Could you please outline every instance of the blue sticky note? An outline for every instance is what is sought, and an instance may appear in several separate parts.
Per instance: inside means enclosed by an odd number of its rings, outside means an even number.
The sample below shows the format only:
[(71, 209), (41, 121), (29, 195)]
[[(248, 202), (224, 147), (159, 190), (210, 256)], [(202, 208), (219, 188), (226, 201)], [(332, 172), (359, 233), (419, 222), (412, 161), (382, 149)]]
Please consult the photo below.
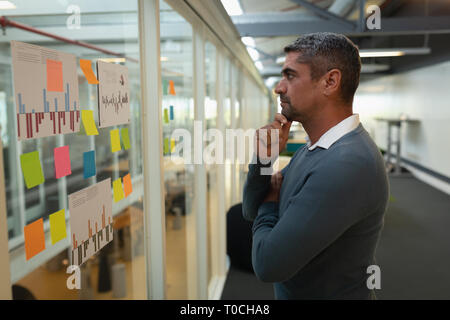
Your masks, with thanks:
[(84, 166), (84, 177), (85, 179), (96, 175), (96, 170), (95, 155), (95, 151), (87, 151), (89, 152), (84, 152), (83, 156)]
[(174, 107), (172, 106), (170, 106), (170, 120), (174, 120)]

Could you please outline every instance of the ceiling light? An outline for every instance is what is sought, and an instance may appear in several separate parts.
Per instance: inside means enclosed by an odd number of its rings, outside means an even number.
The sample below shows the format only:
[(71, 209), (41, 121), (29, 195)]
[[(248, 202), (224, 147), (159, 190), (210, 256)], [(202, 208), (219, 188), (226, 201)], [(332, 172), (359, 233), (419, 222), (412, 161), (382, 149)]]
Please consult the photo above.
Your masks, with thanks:
[(247, 50), (253, 61), (255, 61), (259, 60), (260, 57), (259, 52), (255, 49), (251, 47), (247, 47)]
[(390, 69), (390, 66), (386, 64), (362, 64), (361, 69), (361, 73), (373, 73), (377, 72), (386, 71)]
[(367, 57), (390, 57), (408, 55), (419, 55), (430, 54), (432, 49), (424, 47), (422, 48), (397, 48), (375, 49), (362, 49), (358, 52), (360, 53), (360, 57), (364, 58)]
[(229, 16), (231, 16), (242, 15), (243, 13), (239, 0), (221, 0), (222, 4), (227, 12)]
[(160, 58), (161, 63), (162, 62), (166, 62), (170, 59), (168, 57), (162, 56)]
[(8, 1), (0, 1), (0, 10), (16, 9), (16, 7), (12, 2)]
[(256, 45), (255, 41), (253, 37), (242, 37), (241, 40), (246, 46), (255, 47)]
[(125, 63), (126, 61), (126, 59), (124, 58), (100, 58), (97, 60), (99, 60), (109, 63)]
[(286, 57), (284, 56), (280, 56), (282, 57), (278, 57), (276, 60), (276, 63), (281, 65), (284, 64), (284, 63), (286, 59)]
[(256, 60), (255, 65), (257, 68), (257, 69), (261, 71), (264, 67), (263, 66), (262, 62), (261, 61), (257, 61)]
[(388, 57), (401, 56), (405, 55), (405, 53), (401, 51), (393, 51), (395, 50), (387, 51), (370, 51), (362, 50), (359, 52), (361, 58), (370, 57)]

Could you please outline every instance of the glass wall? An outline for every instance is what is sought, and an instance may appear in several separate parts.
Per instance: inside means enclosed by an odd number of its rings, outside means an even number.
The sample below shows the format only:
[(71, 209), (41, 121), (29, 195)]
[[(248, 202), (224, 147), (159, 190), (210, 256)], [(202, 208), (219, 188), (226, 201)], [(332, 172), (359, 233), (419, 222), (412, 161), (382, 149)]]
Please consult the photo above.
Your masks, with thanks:
[[(208, 261), (208, 283), (211, 284), (213, 277), (217, 275), (217, 245), (217, 237), (212, 236), (218, 234), (215, 230), (217, 223), (217, 219), (218, 209), (217, 205), (218, 201), (217, 170), (217, 164), (207, 164), (207, 208), (208, 212), (207, 215)], [(205, 79), (206, 83), (205, 106), (205, 111), (206, 129), (213, 129), (217, 128), (217, 113), (216, 84), (217, 76), (216, 69), (217, 61), (216, 48), (212, 43), (207, 41), (205, 44)], [(208, 141), (213, 138), (208, 137)]]
[[(192, 231), (195, 223), (194, 215), (192, 211), (194, 180), (194, 164), (177, 164), (172, 155), (177, 144), (183, 141), (171, 139), (172, 133), (175, 129), (185, 129), (193, 136), (194, 109), (193, 100), (193, 38), (191, 25), (179, 14), (163, 1), (160, 1), (161, 63), (163, 96), (162, 100), (164, 161), (164, 173), (166, 228), (166, 271), (167, 281), (166, 286), (168, 299), (187, 299), (189, 295), (190, 276), (193, 271), (191, 267), (192, 261), (196, 257), (189, 250), (190, 237), (194, 236)], [(181, 156), (189, 150), (183, 150)]]
[[(240, 128), (257, 128), (267, 122), (264, 101), (265, 93), (245, 71), (246, 66), (237, 66), (238, 57), (216, 36), (227, 37), (223, 30), (211, 31), (202, 18), (184, 2), (155, 0), (159, 7), (147, 21), (160, 17), (160, 38), (152, 37), (160, 46), (160, 67), (147, 63), (156, 52), (148, 52), (155, 44), (143, 46), (140, 42), (139, 26), (138, 1), (100, 0), (96, 1), (76, 0), (70, 2), (49, 0), (36, 1), (22, 0), (16, 8), (6, 12), (9, 19), (69, 40), (63, 41), (8, 26), (0, 39), (0, 135), (3, 146), (8, 238), (11, 279), (16, 295), (23, 288), (37, 299), (147, 299), (149, 292), (158, 291), (158, 296), (174, 299), (190, 299), (204, 293), (204, 276), (197, 270), (207, 270), (208, 297), (219, 298), (226, 276), (226, 221), (225, 212), (241, 198), (246, 165), (235, 165), (225, 149), (225, 164), (206, 164), (206, 185), (195, 186), (195, 164), (173, 161), (189, 153), (194, 156), (194, 141), (189, 145), (183, 138), (175, 139), (172, 134), (180, 128), (194, 137), (194, 100), (203, 98), (195, 95), (194, 86), (198, 70), (194, 70), (193, 42), (194, 35), (202, 34), (205, 53), (204, 67), (205, 73), (205, 129), (216, 129), (223, 124), (225, 129)], [(99, 134), (88, 136), (84, 125), (80, 132), (28, 139), (19, 141), (15, 90), (11, 62), (11, 39), (75, 55), (77, 64), (75, 78), (78, 83), (79, 98), (78, 111), (91, 111)], [(81, 290), (70, 290), (67, 286), (67, 268), (72, 262), (72, 235), (70, 227), (69, 195), (111, 178), (112, 218), (112, 241), (81, 265)], [(92, 61), (93, 76), (97, 76), (97, 61), (124, 66), (128, 69), (130, 123), (99, 128), (99, 97), (97, 85), (89, 83), (81, 67), (80, 59)], [(150, 189), (163, 192), (164, 210), (144, 210), (144, 199), (153, 199), (144, 197), (144, 182), (153, 181), (144, 170), (144, 159), (156, 151), (155, 159), (162, 159), (161, 176)], [(21, 166), (21, 154), (38, 151), (45, 182), (27, 189)], [(27, 260), (24, 229), (39, 220), (43, 222), (45, 249)], [(55, 176), (55, 148), (69, 146), (71, 173), (61, 179)], [(141, 77), (151, 84), (161, 82), (161, 105), (156, 105), (156, 95), (151, 95), (155, 100), (141, 104), (141, 86)], [(53, 244), (49, 216), (63, 209), (66, 237)], [(130, 173), (133, 192), (115, 203), (113, 181), (124, 178)], [(122, 135), (119, 152), (112, 152), (111, 130), (128, 128), (130, 145), (126, 150)], [(206, 190), (206, 221), (197, 221), (203, 216), (197, 213), (195, 190)], [(96, 174), (85, 179), (84, 153), (94, 150)], [(150, 237), (144, 232), (163, 220), (160, 239), (152, 234), (152, 260), (147, 255), (150, 244), (144, 241)], [(145, 127), (149, 111), (161, 110), (160, 128)], [(207, 246), (197, 246), (197, 237), (206, 225)], [(151, 276), (165, 277), (165, 281), (149, 289)], [(152, 140), (143, 136), (143, 129), (161, 145), (149, 145)], [(82, 41), (97, 48), (83, 46), (73, 41)], [(204, 146), (208, 144), (213, 135), (204, 137)], [(146, 51), (145, 64), (139, 53)]]
[[(232, 125), (232, 121), (231, 90), (232, 92), (231, 83), (231, 62), (229, 58), (225, 56), (224, 59), (224, 68), (223, 73), (224, 89), (224, 103), (223, 101), (224, 115), (225, 129), (231, 129)], [(225, 207), (227, 212), (231, 205), (232, 181), (232, 158), (231, 160), (229, 154), (230, 153), (226, 152), (225, 167), (224, 165), (225, 173)], [(231, 145), (227, 145), (227, 149), (228, 151)], [(225, 131), (223, 134), (225, 135)]]
[[(145, 266), (143, 224), (142, 150), (139, 45), (137, 1), (71, 1), (71, 10), (65, 2), (27, 0), (8, 14), (8, 19), (69, 39), (89, 42), (109, 52), (115, 52), (118, 56), (104, 53), (77, 45), (55, 40), (10, 27), (0, 39), (0, 98), (7, 108), (2, 108), (1, 114), (2, 124), (7, 130), (2, 132), (4, 155), (9, 245), (10, 249), (11, 277), (15, 288), (23, 287), (38, 299), (108, 299), (112, 298), (145, 299), (147, 291)], [(128, 70), (130, 94), (130, 120), (129, 124), (98, 129), (99, 135), (87, 136), (84, 131), (19, 141), (17, 137), (19, 127), (16, 120), (16, 110), (11, 63), (10, 39), (38, 45), (46, 48), (74, 54), (78, 64), (80, 59), (92, 60), (94, 68), (98, 60), (125, 66)], [(113, 240), (84, 263), (81, 268), (81, 290), (69, 290), (66, 285), (68, 275), (65, 271), (71, 260), (68, 195), (109, 178), (113, 181), (130, 173), (133, 193), (118, 202), (112, 201), (112, 214)], [(46, 182), (29, 190), (25, 185), (19, 159), (21, 155), (38, 150)], [(27, 261), (25, 256), (24, 227), (42, 218), (45, 235), (45, 249)], [(97, 86), (88, 82), (81, 69), (77, 66), (79, 93), (79, 110), (92, 110), (96, 124), (98, 119), (98, 105)], [(68, 145), (70, 152), (71, 175), (55, 179), (54, 148)], [(65, 208), (66, 237), (52, 245), (50, 232), (49, 215)], [(119, 152), (111, 152), (110, 130), (129, 128), (130, 149), (125, 150), (123, 146)], [(84, 179), (83, 154), (88, 151), (95, 151), (96, 175)], [(84, 11), (77, 23), (77, 17), (68, 15), (68, 11), (76, 13), (81, 6)], [(113, 280), (116, 285), (113, 291)]]

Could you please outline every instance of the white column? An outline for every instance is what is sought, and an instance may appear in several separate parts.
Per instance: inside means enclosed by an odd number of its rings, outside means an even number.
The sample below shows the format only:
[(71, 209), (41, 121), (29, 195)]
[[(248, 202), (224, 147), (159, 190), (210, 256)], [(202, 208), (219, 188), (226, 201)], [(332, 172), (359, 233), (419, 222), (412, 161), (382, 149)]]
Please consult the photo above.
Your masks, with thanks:
[[(218, 206), (217, 233), (212, 235), (218, 238), (218, 250), (219, 254), (218, 269), (218, 277), (226, 275), (226, 232), (225, 191), (225, 164), (218, 164), (217, 166)], [(225, 97), (224, 92), (225, 87), (224, 84), (224, 60), (225, 58), (218, 49), (217, 54), (217, 70), (216, 74), (217, 80), (216, 84), (217, 94), (217, 127), (223, 134), (225, 136), (224, 102)]]
[[(197, 251), (196, 255), (197, 261), (197, 299), (208, 299), (208, 269), (207, 216), (207, 176), (206, 167), (203, 163), (195, 165), (195, 193), (194, 191), (196, 206), (196, 244)], [(202, 132), (206, 132), (205, 111), (205, 59), (204, 42), (201, 31), (204, 30), (200, 27), (194, 29), (194, 56), (194, 85), (195, 121), (201, 121), (202, 127)], [(202, 142), (201, 154), (203, 155), (203, 144)]]
[(141, 79), (143, 146), (144, 192), (144, 226), (148, 299), (166, 299), (166, 275), (165, 268), (166, 264), (165, 235), (165, 215), (163, 179), (161, 105), (161, 90), (160, 39), (159, 0), (138, 0), (139, 19), (140, 55)]

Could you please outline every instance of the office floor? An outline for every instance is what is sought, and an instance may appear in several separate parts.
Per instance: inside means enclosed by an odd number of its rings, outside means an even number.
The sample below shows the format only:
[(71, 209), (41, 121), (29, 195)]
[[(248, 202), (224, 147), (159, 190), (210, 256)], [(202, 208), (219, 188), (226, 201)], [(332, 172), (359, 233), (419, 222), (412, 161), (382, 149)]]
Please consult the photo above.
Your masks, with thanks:
[[(381, 271), (381, 290), (376, 291), (377, 298), (381, 300), (386, 299), (450, 299), (450, 234), (449, 230), (450, 222), (450, 196), (416, 179), (410, 175), (399, 177), (390, 176), (390, 183), (391, 197), (385, 217), (385, 223), (377, 250), (376, 259)], [(241, 299), (273, 299), (273, 290), (271, 285), (259, 282), (253, 274), (231, 267), (225, 285), (222, 296), (222, 300)]]

